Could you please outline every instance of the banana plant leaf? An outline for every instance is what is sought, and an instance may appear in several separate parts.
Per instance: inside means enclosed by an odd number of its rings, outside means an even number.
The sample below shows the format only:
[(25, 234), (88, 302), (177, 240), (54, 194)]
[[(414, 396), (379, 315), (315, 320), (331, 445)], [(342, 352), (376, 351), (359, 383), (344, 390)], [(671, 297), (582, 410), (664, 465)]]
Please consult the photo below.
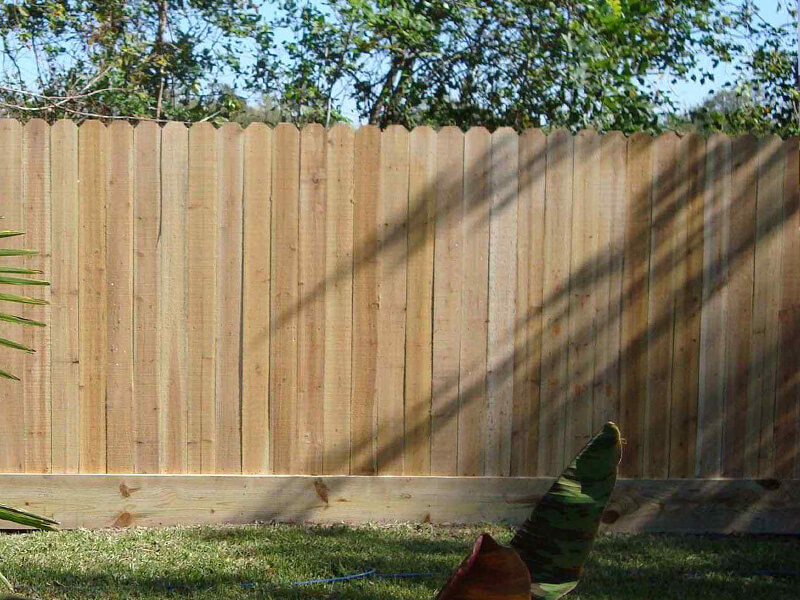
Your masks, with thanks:
[(556, 600), (575, 588), (581, 575), (583, 565), (591, 550), (606, 506), (616, 483), (617, 469), (621, 456), (621, 438), (619, 428), (609, 421), (588, 443), (574, 459), (536, 506), (531, 515), (518, 530), (511, 543), (529, 569), (532, 583), (531, 593), (534, 599)]

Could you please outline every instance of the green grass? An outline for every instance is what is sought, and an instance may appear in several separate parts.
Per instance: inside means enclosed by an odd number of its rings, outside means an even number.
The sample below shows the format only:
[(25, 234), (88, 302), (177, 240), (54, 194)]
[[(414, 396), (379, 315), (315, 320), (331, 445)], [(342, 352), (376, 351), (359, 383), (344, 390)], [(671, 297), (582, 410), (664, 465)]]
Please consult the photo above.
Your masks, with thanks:
[[(0, 535), (0, 567), (21, 593), (38, 598), (199, 598), (262, 598), (389, 599), (408, 600), (432, 598), (447, 574), (466, 554), (476, 536), (484, 530), (507, 543), (512, 530), (500, 526), (462, 527), (399, 524), (390, 526), (343, 527), (274, 525), (59, 532)], [(574, 600), (746, 599), (797, 598), (800, 588), (800, 539), (774, 537), (606, 536), (599, 539), (578, 589), (567, 598)], [(346, 583), (293, 587), (291, 582), (356, 573), (371, 568), (383, 573), (434, 572), (440, 575), (418, 579), (371, 579)]]

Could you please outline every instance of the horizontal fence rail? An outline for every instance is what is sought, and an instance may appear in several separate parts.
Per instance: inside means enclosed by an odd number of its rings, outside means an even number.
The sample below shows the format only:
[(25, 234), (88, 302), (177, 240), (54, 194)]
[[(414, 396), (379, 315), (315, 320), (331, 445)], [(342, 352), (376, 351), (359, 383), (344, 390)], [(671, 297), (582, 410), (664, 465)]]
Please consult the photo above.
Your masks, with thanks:
[(0, 351), (1, 363), (22, 376), (22, 383), (0, 381), (0, 473), (555, 476), (606, 419), (619, 422), (626, 440), (621, 473), (636, 478), (800, 478), (800, 261), (798, 139), (663, 134), (659, 136), (528, 131), (443, 128), (307, 127), (251, 125), (114, 124), (1, 120), (0, 127), (0, 226), (26, 230), (25, 245), (43, 251), (23, 261), (52, 280), (48, 308), (25, 308), (25, 315), (47, 320), (49, 328), (26, 331), (2, 323), (0, 335), (38, 347), (37, 355)]

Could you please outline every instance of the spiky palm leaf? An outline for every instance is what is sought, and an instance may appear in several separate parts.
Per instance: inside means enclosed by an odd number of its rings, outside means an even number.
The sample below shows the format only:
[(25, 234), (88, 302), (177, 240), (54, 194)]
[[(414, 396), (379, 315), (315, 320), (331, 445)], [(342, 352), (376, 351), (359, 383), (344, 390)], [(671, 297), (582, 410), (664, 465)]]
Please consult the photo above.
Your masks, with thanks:
[[(29, 277), (42, 273), (37, 270), (12, 266), (0, 265), (0, 285), (7, 286), (43, 286), (50, 285), (47, 281)], [(0, 302), (27, 305), (44, 305), (47, 301), (28, 296), (4, 292), (0, 292)], [(16, 315), (0, 311), (0, 322), (31, 326), (44, 327), (44, 323)], [(0, 257), (15, 257), (35, 255), (38, 251), (29, 249), (11, 248), (0, 248)], [(0, 345), (30, 353), (36, 352), (35, 350), (19, 342), (0, 336)], [(15, 237), (23, 235), (21, 231), (0, 231), (0, 239)], [(19, 380), (15, 374), (8, 372), (0, 367), (0, 378)]]

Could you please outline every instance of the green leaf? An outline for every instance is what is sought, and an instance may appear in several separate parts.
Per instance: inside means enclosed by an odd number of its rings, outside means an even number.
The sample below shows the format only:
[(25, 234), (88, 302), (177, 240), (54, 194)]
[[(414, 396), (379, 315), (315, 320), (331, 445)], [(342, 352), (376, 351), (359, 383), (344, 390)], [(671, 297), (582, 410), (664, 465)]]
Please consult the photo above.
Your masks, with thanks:
[(16, 376), (0, 369), (0, 378), (16, 381), (20, 381), (20, 379)]
[(19, 267), (15, 267), (2, 265), (0, 268), (0, 273), (17, 274), (41, 274), (44, 272), (40, 270)]
[(0, 504), (0, 520), (7, 521), (44, 530), (53, 531), (59, 523), (49, 518), (38, 515)]
[(614, 423), (608, 421), (573, 460), (537, 505), (528, 519), (518, 530), (511, 543), (528, 567), (532, 583), (531, 592), (534, 599), (555, 600), (572, 590), (577, 585), (584, 563), (592, 548), (602, 515), (615, 485), (618, 465), (621, 457), (621, 439), (619, 430)]
[(26, 256), (39, 254), (37, 250), (27, 249), (0, 248), (0, 257)]
[(0, 284), (19, 285), (27, 285), (46, 286), (50, 285), (49, 282), (42, 280), (30, 279), (19, 277), (12, 277), (4, 276), (0, 275)]
[(8, 314), (4, 313), (0, 313), (0, 321), (16, 324), (43, 327), (47, 325), (42, 322), (33, 320), (18, 316)]
[(0, 239), (14, 237), (24, 235), (24, 232), (19, 231), (15, 231), (3, 230), (5, 231), (0, 231)]
[(17, 342), (0, 337), (0, 346), (5, 346), (14, 349), (23, 351), (34, 354), (35, 350), (31, 348)]
[(37, 305), (47, 305), (48, 303), (46, 300), (38, 299), (26, 296), (21, 296), (13, 294), (0, 293), (0, 301), (14, 302), (19, 303)]

